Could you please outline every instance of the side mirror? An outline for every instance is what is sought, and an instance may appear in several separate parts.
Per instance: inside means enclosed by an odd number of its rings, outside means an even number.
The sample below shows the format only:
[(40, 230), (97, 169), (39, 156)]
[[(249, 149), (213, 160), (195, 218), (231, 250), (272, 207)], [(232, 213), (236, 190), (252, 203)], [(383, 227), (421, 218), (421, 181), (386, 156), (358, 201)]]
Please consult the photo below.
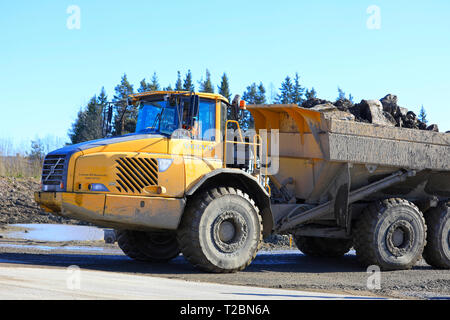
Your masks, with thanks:
[[(234, 120), (238, 121), (242, 119), (243, 117), (243, 113), (242, 111), (245, 107), (245, 101), (243, 100), (241, 100), (241, 96), (240, 95), (236, 95), (233, 100), (231, 106), (231, 115), (233, 119)], [(241, 107), (241, 103), (242, 101), (243, 105)]]

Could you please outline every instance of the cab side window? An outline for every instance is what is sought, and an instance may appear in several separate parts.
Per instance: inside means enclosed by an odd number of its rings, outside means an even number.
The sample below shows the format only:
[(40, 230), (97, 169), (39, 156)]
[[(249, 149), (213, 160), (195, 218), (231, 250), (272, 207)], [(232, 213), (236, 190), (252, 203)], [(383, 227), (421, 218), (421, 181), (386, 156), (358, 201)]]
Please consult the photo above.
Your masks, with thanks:
[(198, 126), (198, 135), (194, 138), (198, 140), (211, 141), (215, 141), (216, 115), (216, 100), (200, 99), (199, 105)]

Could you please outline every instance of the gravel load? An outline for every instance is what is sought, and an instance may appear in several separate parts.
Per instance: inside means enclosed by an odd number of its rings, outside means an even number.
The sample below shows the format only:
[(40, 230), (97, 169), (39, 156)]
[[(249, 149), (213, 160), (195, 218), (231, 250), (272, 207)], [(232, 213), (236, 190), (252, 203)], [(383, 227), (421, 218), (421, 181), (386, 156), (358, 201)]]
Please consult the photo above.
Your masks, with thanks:
[(302, 103), (301, 107), (311, 109), (329, 114), (331, 117), (345, 120), (349, 120), (386, 126), (398, 127), (439, 132), (438, 125), (434, 124), (428, 125), (420, 120), (415, 113), (398, 105), (398, 99), (396, 95), (389, 94), (379, 100), (361, 100), (361, 102), (355, 104), (351, 101), (347, 99), (340, 99), (334, 102), (316, 98), (312, 98), (307, 100)]

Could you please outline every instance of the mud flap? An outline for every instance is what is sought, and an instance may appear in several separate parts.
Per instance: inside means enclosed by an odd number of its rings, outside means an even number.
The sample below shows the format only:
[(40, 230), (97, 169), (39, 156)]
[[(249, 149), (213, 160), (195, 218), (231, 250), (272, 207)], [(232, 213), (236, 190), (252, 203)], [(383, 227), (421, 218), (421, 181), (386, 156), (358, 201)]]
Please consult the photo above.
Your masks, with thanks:
[(329, 191), (330, 197), (332, 200), (331, 205), (334, 210), (334, 214), (337, 224), (341, 227), (346, 229), (348, 234), (350, 230), (350, 224), (351, 220), (349, 206), (349, 197), (351, 182), (351, 178), (350, 174), (351, 164), (347, 163), (342, 166), (342, 168), (336, 178), (331, 185)]

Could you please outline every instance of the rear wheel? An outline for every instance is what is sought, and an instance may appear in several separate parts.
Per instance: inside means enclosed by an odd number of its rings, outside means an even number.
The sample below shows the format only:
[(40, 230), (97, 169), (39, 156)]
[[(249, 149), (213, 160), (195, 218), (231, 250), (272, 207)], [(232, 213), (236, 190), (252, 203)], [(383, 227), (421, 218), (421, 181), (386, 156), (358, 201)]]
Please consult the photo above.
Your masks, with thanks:
[(146, 232), (130, 230), (116, 230), (117, 240), (119, 246), (125, 254), (131, 258), (139, 261), (160, 262), (166, 262), (178, 256), (180, 252), (176, 238), (175, 233)]
[(437, 208), (433, 208), (426, 212), (425, 218), (428, 229), (427, 242), (423, 256), (426, 262), (430, 265), (437, 268), (450, 269), (450, 208), (446, 203), (441, 203)]
[(426, 225), (422, 214), (418, 208), (412, 203), (406, 200), (396, 198), (377, 202), (367, 207), (356, 223), (354, 229), (354, 245), (358, 259), (366, 266), (372, 265), (376, 265), (385, 270), (393, 270), (410, 269), (420, 259), (426, 243)]
[(352, 240), (344, 239), (321, 238), (317, 237), (298, 236), (294, 236), (294, 240), (299, 250), (303, 253), (309, 256), (316, 257), (340, 257), (344, 255), (351, 249), (352, 245)]
[(183, 216), (177, 236), (182, 253), (189, 262), (200, 269), (210, 272), (222, 273), (242, 270), (250, 264), (255, 257), (262, 239), (262, 224), (258, 209), (253, 200), (239, 189), (231, 188), (215, 188), (201, 193), (191, 201)]

